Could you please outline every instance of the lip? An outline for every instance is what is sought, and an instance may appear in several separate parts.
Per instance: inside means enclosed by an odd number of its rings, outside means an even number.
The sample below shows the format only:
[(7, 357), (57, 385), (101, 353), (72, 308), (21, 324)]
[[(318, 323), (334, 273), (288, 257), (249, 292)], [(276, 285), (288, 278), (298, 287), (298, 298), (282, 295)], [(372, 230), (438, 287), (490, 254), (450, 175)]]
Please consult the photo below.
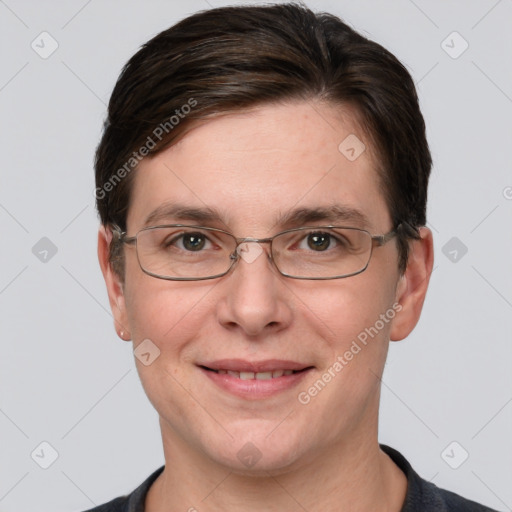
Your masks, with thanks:
[[(246, 400), (256, 400), (268, 398), (293, 388), (299, 384), (315, 367), (288, 360), (270, 360), (251, 362), (238, 359), (226, 359), (197, 365), (201, 372), (222, 390)], [(294, 370), (298, 373), (289, 374), (267, 380), (252, 379), (243, 380), (229, 374), (220, 374), (206, 368), (217, 370), (221, 369), (241, 372), (266, 372), (276, 370)]]
[(311, 365), (289, 360), (273, 359), (258, 361), (248, 361), (240, 359), (224, 359), (208, 362), (198, 363), (198, 366), (203, 366), (215, 370), (225, 370), (249, 372), (263, 372), (277, 370), (290, 370), (299, 371), (312, 366)]

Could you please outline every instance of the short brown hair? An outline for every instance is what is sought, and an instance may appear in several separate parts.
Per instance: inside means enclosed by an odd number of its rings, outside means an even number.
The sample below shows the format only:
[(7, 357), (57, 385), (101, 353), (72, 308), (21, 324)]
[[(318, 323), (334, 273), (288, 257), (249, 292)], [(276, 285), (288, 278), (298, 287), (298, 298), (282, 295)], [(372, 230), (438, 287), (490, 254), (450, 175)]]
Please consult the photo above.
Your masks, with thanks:
[[(360, 35), (334, 15), (313, 12), (304, 5), (290, 4), (222, 7), (195, 13), (149, 40), (125, 65), (111, 95), (102, 137), (97, 149), (95, 161), (97, 209), (103, 226), (116, 225), (125, 231), (134, 171), (141, 158), (161, 151), (183, 134), (193, 121), (250, 108), (267, 103), (318, 99), (334, 105), (348, 105), (356, 111), (361, 124), (375, 146), (384, 193), (394, 226), (402, 225), (398, 233), (399, 269), (405, 271), (408, 255), (408, 239), (418, 237), (417, 228), (426, 224), (427, 188), (432, 162), (414, 83), (409, 73), (395, 56), (378, 44)], [(119, 276), (124, 277), (123, 250), (115, 238), (110, 249), (111, 262)]]

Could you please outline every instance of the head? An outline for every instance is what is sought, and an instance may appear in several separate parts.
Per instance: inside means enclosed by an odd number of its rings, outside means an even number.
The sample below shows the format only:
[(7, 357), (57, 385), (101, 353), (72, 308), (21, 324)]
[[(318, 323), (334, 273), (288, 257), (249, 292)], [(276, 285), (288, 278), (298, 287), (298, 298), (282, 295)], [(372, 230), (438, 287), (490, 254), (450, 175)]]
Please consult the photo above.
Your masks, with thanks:
[[(426, 199), (431, 160), (414, 84), (404, 66), (383, 47), (361, 36), (333, 15), (315, 14), (303, 6), (286, 4), (262, 7), (226, 7), (194, 14), (150, 40), (125, 65), (112, 94), (102, 138), (96, 153), (96, 197), (100, 218), (99, 255), (117, 328), (129, 333), (136, 347), (148, 339), (160, 355), (148, 366), (136, 360), (145, 391), (160, 415), (165, 440), (182, 446), (239, 470), (247, 469), (236, 453), (250, 442), (262, 453), (261, 467), (277, 470), (307, 461), (331, 445), (366, 432), (356, 427), (377, 412), (379, 387), (389, 340), (407, 337), (419, 318), (432, 266), (432, 239), (426, 224)], [(395, 230), (396, 238), (374, 250), (366, 271), (352, 277), (328, 280), (294, 280), (281, 275), (272, 264), (267, 245), (253, 260), (241, 260), (222, 278), (199, 281), (172, 281), (151, 277), (140, 268), (135, 247), (122, 243), (119, 230), (133, 236), (146, 225), (147, 216), (163, 205), (183, 205), (180, 218), (168, 216), (161, 223), (200, 224), (232, 232), (235, 236), (265, 238), (300, 224), (287, 225), (283, 219), (294, 210), (326, 210), (336, 205), (361, 215), (346, 216), (342, 223), (380, 235)], [(265, 398), (249, 399), (220, 390), (205, 373), (205, 363), (232, 358), (249, 361), (292, 360), (309, 368), (295, 387)], [(332, 218), (309, 215), (309, 226), (329, 225)], [(357, 157), (346, 152), (346, 140), (356, 144)], [(280, 428), (284, 410), (293, 412)], [(205, 210), (218, 214), (205, 221)], [(307, 390), (321, 379), (316, 392)], [(198, 222), (197, 210), (203, 210), (202, 222)]]

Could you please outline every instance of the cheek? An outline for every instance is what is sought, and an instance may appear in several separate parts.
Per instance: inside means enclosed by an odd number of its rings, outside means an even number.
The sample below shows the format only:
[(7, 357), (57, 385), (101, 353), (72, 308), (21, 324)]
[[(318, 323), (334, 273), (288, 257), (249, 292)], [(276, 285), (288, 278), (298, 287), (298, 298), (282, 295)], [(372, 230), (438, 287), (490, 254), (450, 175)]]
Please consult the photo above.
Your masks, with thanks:
[[(394, 285), (392, 281), (376, 280), (371, 278), (370, 274), (362, 274), (345, 279), (326, 282), (315, 286), (300, 284), (294, 291), (300, 305), (298, 313), (299, 323), (306, 323), (308, 329), (317, 335), (322, 346), (337, 354), (346, 350), (350, 347), (352, 341), (364, 337), (364, 333), (371, 329), (373, 334), (376, 322), (380, 338), (386, 338), (389, 331), (394, 313), (393, 305), (394, 297)], [(379, 319), (391, 309), (384, 323)]]
[(178, 349), (182, 339), (186, 339), (205, 319), (208, 294), (214, 285), (207, 281), (187, 282), (170, 281), (155, 278), (144, 273), (140, 268), (136, 257), (128, 257), (126, 264), (125, 304), (132, 337), (136, 345), (145, 339), (150, 339), (163, 351)]
[[(394, 305), (393, 283), (378, 282), (364, 278), (362, 274), (343, 281), (333, 282), (327, 287), (311, 288), (307, 293), (299, 292), (307, 306), (299, 313), (306, 324), (306, 330), (315, 334), (315, 352), (322, 355), (319, 370), (314, 379), (300, 390), (307, 394), (302, 402), (310, 400), (319, 421), (332, 421), (325, 417), (325, 413), (339, 408), (349, 412), (364, 409), (365, 402), (373, 395), (372, 391), (378, 383), (383, 370), (388, 349), (390, 328), (397, 311)], [(342, 414), (337, 421), (345, 421)]]
[(389, 332), (397, 310), (394, 300), (393, 286), (381, 282), (372, 284), (354, 276), (352, 284), (348, 285), (348, 280), (337, 288), (310, 291), (303, 296), (309, 298), (308, 307), (301, 311), (302, 318), (317, 335), (318, 351), (323, 354), (321, 367), (314, 377), (304, 384), (299, 391), (298, 401), (301, 405), (299, 411), (307, 417), (312, 429), (324, 433), (326, 439), (331, 439), (339, 435), (347, 424), (355, 424), (370, 410), (375, 407), (378, 393), (379, 379), (382, 375), (389, 344)]
[[(186, 390), (190, 389), (189, 363), (193, 362), (194, 340), (208, 328), (207, 322), (212, 322), (212, 305), (209, 299), (209, 293), (214, 285), (202, 283), (180, 283), (156, 279), (144, 274), (127, 286), (127, 307), (135, 350), (137, 355), (137, 346), (146, 347), (149, 339), (156, 348), (150, 348), (157, 356), (147, 365), (136, 357), (135, 361), (141, 382), (148, 398), (159, 413), (165, 417), (184, 418), (189, 414), (200, 414), (200, 409)], [(186, 424), (181, 426), (186, 431)]]

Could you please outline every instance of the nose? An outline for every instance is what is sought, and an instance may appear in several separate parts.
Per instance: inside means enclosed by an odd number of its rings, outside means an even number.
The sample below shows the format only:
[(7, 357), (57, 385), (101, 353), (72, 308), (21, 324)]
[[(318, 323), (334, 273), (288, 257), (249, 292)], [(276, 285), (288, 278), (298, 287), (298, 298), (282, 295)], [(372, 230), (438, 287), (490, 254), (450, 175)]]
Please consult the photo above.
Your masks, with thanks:
[(217, 304), (217, 315), (219, 323), (229, 330), (241, 330), (245, 335), (253, 337), (279, 331), (287, 327), (291, 323), (292, 315), (290, 291), (283, 281), (285, 277), (281, 276), (273, 264), (269, 255), (270, 249), (267, 244), (262, 244), (255, 242), (244, 242), (237, 247), (238, 260), (234, 267), (219, 285), (222, 297)]

